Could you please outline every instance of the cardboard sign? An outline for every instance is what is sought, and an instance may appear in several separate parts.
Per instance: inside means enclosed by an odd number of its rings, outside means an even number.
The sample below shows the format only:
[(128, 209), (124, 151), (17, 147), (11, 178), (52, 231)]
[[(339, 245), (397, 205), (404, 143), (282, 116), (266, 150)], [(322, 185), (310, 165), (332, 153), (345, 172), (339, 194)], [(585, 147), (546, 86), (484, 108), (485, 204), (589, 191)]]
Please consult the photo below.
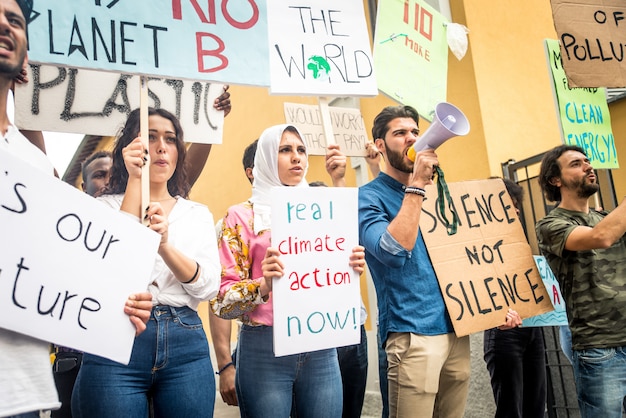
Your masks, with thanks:
[(51, 176), (46, 175), (5, 150), (0, 150), (0, 224), (2, 231), (3, 248), (0, 252), (0, 305), (4, 308), (0, 319), (0, 327), (54, 343), (105, 357), (128, 365), (135, 335), (135, 328), (123, 310), (126, 300), (130, 294), (145, 291), (150, 280), (160, 236), (139, 223)]
[[(23, 129), (52, 131), (107, 136), (115, 136), (126, 121), (128, 114), (139, 106), (140, 84), (139, 76), (81, 69), (31, 64), (28, 69), (29, 83), (16, 86), (15, 115), (16, 125)], [(196, 82), (179, 79), (148, 78), (149, 106), (168, 110), (178, 117), (183, 128), (186, 142), (211, 143), (221, 143), (223, 128), (223, 112), (215, 110), (213, 106), (214, 101), (223, 91), (223, 85), (218, 83)]]
[(608, 0), (551, 0), (554, 24), (560, 42), (564, 68), (570, 87), (626, 87), (626, 61), (624, 61), (624, 39), (626, 35), (626, 21), (623, 17), (626, 13), (626, 5), (623, 1)]
[(523, 320), (523, 327), (536, 326), (557, 326), (568, 325), (568, 321), (566, 313), (565, 302), (563, 299), (558, 282), (551, 269), (545, 257), (535, 255), (534, 258), (545, 287), (549, 295), (554, 308), (554, 311), (528, 318)]
[[(359, 110), (339, 107), (329, 107), (333, 136), (331, 143), (338, 144), (342, 152), (348, 156), (366, 156), (365, 147), (368, 141), (368, 137), (363, 118)], [(319, 106), (291, 103), (284, 102), (284, 108), (286, 123), (295, 125), (302, 134), (307, 147), (307, 154), (312, 155), (325, 155), (328, 142), (325, 138), (322, 119)]]
[(446, 29), (446, 19), (439, 13), (424, 1), (416, 0), (395, 1), (378, 1), (376, 28), (374, 39), (374, 64), (377, 74), (379, 90), (401, 104), (413, 106), (425, 120), (432, 121), (436, 104), (447, 100), (447, 69), (448, 55)]
[(438, 200), (436, 186), (428, 186), (420, 220), (420, 228), (457, 336), (462, 336), (504, 324), (507, 311), (511, 308), (518, 312), (523, 319), (553, 310), (552, 304), (544, 286), (514, 207), (502, 181), (498, 179), (447, 183), (458, 220), (458, 232), (453, 235), (448, 235), (446, 228), (436, 210)]
[(277, 187), (272, 189), (272, 246), (279, 250), (284, 267), (284, 277), (273, 280), (274, 354), (280, 356), (360, 343), (360, 278), (348, 264), (354, 247), (358, 245), (357, 188), (297, 187)]
[(374, 75), (373, 61), (362, 1), (310, 0), (267, 1), (268, 15), (269, 60), (271, 81), (270, 90), (271, 94), (288, 94), (326, 96), (376, 96), (378, 92)]
[(606, 88), (583, 88), (569, 87), (563, 67), (561, 52), (557, 40), (545, 40), (545, 48), (558, 112), (563, 142), (568, 145), (576, 145), (584, 149), (591, 163), (596, 168), (619, 168), (618, 155), (612, 130), (610, 114), (606, 97)]
[(269, 85), (266, 0), (231, 2), (172, 0), (35, 0), (34, 13), (29, 26), (29, 38), (38, 42), (29, 42), (29, 59), (33, 62), (134, 74), (265, 86)]

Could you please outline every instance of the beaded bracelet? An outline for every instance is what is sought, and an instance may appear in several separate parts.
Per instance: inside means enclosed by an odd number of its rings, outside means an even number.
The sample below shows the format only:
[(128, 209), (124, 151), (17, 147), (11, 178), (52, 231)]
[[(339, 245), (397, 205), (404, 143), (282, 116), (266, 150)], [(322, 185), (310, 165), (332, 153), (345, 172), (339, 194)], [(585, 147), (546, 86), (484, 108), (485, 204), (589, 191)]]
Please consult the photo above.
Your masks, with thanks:
[(427, 196), (426, 195), (426, 190), (418, 187), (407, 186), (409, 187), (405, 187), (404, 192), (406, 193), (410, 193), (419, 195), (423, 197)]
[(216, 375), (221, 375), (228, 367), (233, 366), (234, 366), (233, 362), (231, 361), (222, 367), (219, 371), (215, 372)]

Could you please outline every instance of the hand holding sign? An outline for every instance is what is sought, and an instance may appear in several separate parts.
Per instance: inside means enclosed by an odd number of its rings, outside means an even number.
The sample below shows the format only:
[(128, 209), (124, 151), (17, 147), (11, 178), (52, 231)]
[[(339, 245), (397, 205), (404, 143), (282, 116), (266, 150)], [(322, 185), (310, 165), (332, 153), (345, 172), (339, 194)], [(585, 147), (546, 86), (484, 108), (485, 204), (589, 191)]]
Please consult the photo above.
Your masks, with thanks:
[[(167, 216), (162, 206), (161, 202), (151, 202), (146, 211), (145, 218), (147, 222), (150, 229), (158, 233), (161, 237), (160, 245), (159, 250), (168, 242), (168, 232), (169, 224)], [(173, 201), (176, 199), (172, 198), (170, 199)]]
[(522, 320), (519, 314), (514, 310), (509, 308), (506, 314), (505, 320), (504, 324), (497, 327), (500, 330), (509, 330), (518, 327), (522, 325)]
[(264, 301), (272, 290), (273, 279), (279, 279), (283, 277), (283, 272), (284, 266), (280, 258), (280, 253), (276, 248), (268, 247), (266, 251), (266, 255), (262, 262), (263, 280), (261, 287), (261, 294), (264, 299)]
[(365, 266), (365, 248), (361, 245), (354, 247), (350, 256), (350, 262), (349, 264), (353, 269), (356, 273), (360, 274), (364, 272)]
[(336, 144), (330, 144), (327, 146), (326, 161), (326, 170), (332, 178), (333, 185), (337, 187), (341, 187), (345, 186), (345, 179), (346, 165), (347, 157), (340, 150), (340, 146)]
[(136, 330), (135, 336), (137, 336), (146, 330), (146, 325), (150, 317), (152, 309), (152, 295), (148, 292), (142, 292), (136, 294), (130, 295), (126, 302), (124, 309), (124, 313), (128, 315), (131, 322), (135, 326)]
[(148, 162), (148, 150), (144, 147), (140, 137), (136, 137), (130, 144), (123, 148), (122, 153), (124, 160), (124, 162), (130, 178), (141, 178), (142, 170), (143, 166)]

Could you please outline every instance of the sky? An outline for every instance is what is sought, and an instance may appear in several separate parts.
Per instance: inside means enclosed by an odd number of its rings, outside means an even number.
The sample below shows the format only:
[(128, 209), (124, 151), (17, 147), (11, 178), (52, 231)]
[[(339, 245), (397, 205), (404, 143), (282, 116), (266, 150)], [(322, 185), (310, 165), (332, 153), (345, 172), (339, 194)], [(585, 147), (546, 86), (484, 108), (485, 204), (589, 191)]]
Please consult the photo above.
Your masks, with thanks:
[(84, 136), (81, 134), (52, 132), (44, 131), (43, 133), (46, 146), (46, 152), (60, 176), (62, 178), (65, 172)]
[[(62, 179), (65, 172), (84, 136), (83, 134), (52, 132), (45, 131), (43, 133), (46, 146), (46, 151), (49, 158), (59, 174)], [(7, 106), (7, 112), (11, 121), (13, 121), (14, 110), (13, 103), (13, 96), (9, 95)]]

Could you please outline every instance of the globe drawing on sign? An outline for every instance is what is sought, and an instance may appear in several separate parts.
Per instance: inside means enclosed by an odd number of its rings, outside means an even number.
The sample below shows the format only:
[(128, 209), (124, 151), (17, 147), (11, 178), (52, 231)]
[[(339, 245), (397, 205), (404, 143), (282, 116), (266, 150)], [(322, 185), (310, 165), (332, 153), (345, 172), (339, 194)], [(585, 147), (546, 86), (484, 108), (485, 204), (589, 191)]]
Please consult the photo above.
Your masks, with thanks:
[(314, 79), (319, 80), (326, 80), (329, 76), (330, 70), (330, 66), (326, 59), (320, 56), (314, 55), (308, 59), (307, 69), (311, 70)]

